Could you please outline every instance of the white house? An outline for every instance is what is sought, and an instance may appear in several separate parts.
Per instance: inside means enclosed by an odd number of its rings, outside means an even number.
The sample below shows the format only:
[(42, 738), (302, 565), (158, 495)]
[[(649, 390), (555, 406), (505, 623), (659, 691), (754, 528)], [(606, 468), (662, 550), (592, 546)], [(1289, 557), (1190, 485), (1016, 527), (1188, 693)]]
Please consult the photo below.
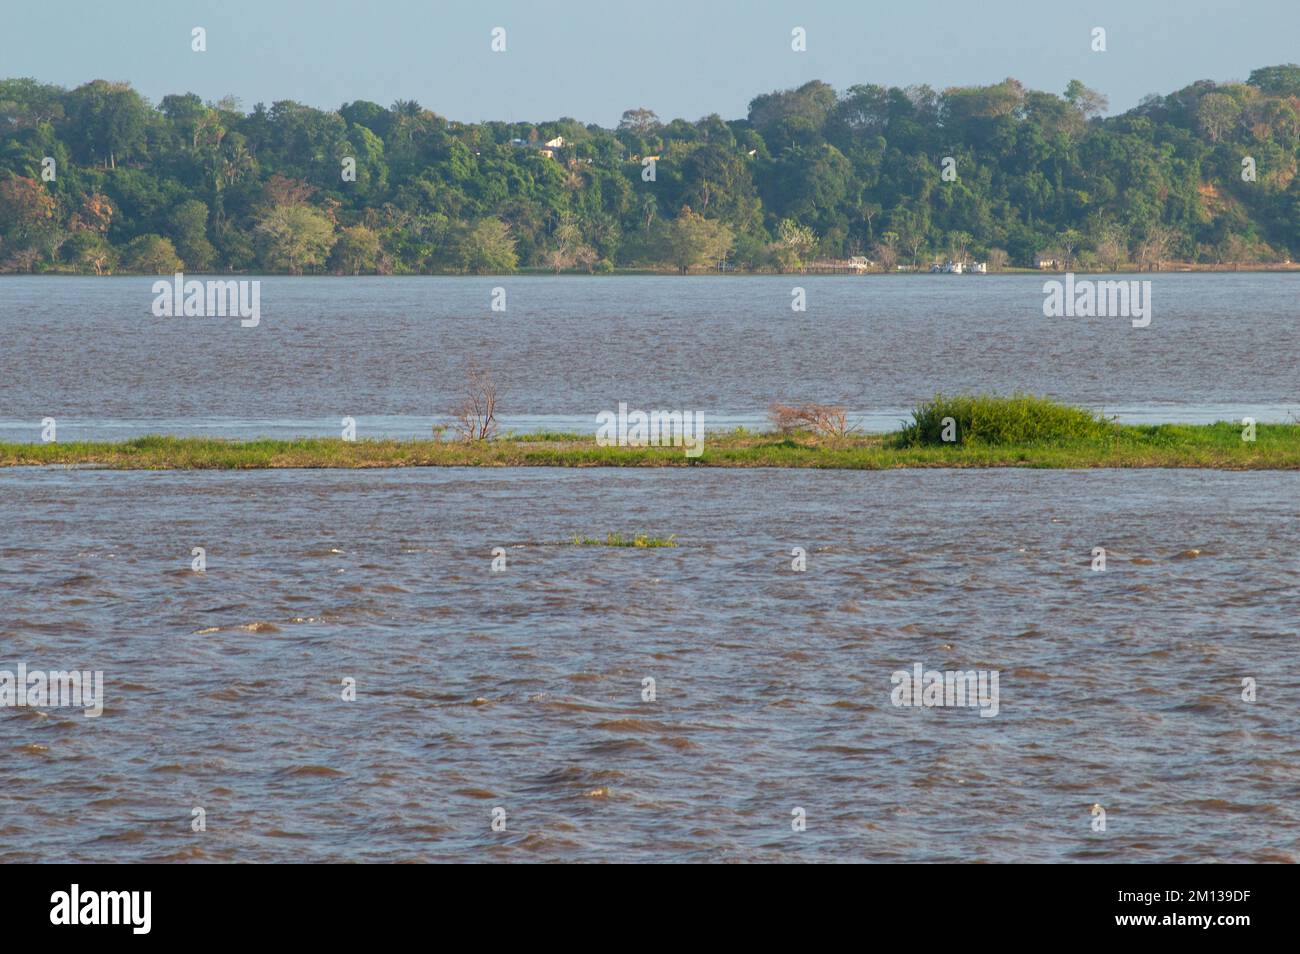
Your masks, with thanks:
[(554, 158), (555, 150), (564, 148), (566, 141), (563, 136), (558, 136), (544, 143), (538, 142), (530, 142), (524, 139), (517, 138), (511, 139), (511, 145), (517, 148), (527, 148), (539, 150), (540, 154), (549, 158)]

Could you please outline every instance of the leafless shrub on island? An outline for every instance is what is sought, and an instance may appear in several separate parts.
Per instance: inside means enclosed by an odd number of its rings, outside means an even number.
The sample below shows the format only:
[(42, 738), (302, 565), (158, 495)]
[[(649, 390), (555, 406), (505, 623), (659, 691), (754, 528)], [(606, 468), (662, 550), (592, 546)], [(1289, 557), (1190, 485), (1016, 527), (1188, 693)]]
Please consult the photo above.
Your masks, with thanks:
[(463, 396), (451, 410), (452, 421), (451, 426), (461, 439), (468, 442), (491, 440), (497, 436), (498, 424), (495, 416), (498, 398), (498, 389), (489, 372), (477, 364), (471, 363), (467, 369)]
[(835, 405), (809, 404), (791, 406), (773, 402), (769, 409), (769, 419), (777, 430), (786, 435), (799, 431), (809, 432), (822, 437), (846, 437), (858, 430), (857, 426), (848, 424), (846, 408)]

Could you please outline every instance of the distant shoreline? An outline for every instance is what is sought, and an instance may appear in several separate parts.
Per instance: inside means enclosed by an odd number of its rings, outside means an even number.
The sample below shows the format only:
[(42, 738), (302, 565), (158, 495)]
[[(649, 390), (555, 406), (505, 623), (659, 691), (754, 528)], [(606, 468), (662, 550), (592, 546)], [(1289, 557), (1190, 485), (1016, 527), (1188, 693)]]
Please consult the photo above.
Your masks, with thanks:
[[(811, 278), (828, 277), (917, 277), (950, 278), (955, 276), (932, 274), (927, 267), (891, 272), (868, 270), (855, 273), (843, 270), (834, 271), (812, 268), (802, 271), (692, 269), (686, 273), (671, 269), (621, 267), (605, 272), (567, 271), (557, 272), (543, 268), (522, 268), (509, 272), (485, 272), (473, 273), (446, 271), (343, 275), (326, 272), (296, 273), (259, 270), (218, 272), (185, 271), (186, 277), (277, 277), (334, 279), (443, 277), (476, 278), (545, 277), (549, 278), (686, 277), (714, 276), (732, 278), (763, 277)], [(955, 277), (976, 279), (1007, 275), (1028, 276), (1064, 275), (1068, 271), (1077, 275), (1140, 274), (1145, 276), (1194, 273), (1226, 274), (1279, 273), (1300, 273), (1300, 262), (1245, 266), (1211, 265), (1195, 263), (1174, 263), (1157, 270), (1144, 269), (1132, 264), (1113, 269), (1080, 268), (1064, 269), (1047, 269), (1008, 267), (981, 275)], [(100, 279), (109, 278), (151, 278), (170, 277), (161, 273), (118, 271), (111, 274), (95, 275), (73, 270), (45, 270), (38, 272), (0, 272), (0, 279), (43, 277)]]

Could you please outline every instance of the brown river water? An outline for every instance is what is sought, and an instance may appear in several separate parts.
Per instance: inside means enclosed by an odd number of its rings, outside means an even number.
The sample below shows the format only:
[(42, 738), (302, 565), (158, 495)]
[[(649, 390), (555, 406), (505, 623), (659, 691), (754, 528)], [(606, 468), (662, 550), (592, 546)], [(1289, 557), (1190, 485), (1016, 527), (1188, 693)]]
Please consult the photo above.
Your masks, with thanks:
[[(1299, 474), (1142, 471), (411, 470), (156, 473), (22, 468), (0, 471), (0, 700), (7, 670), (102, 672), (101, 715), (73, 706), (0, 706), (0, 861), (1300, 861)], [(458, 393), (466, 360), (485, 362), (500, 379), (507, 427), (584, 430), (616, 403), (703, 411), (708, 427), (761, 424), (770, 401), (843, 402), (868, 430), (888, 429), (934, 390), (1036, 391), (1135, 421), (1287, 420), (1299, 412), (1296, 275), (1157, 275), (1152, 280), (1152, 321), (1044, 318), (1042, 277), (265, 279), (257, 328), (230, 318), (154, 319), (150, 279), (0, 278), (0, 440), (36, 441), (49, 415), (61, 441), (158, 433), (233, 436), (337, 435), (344, 414), (356, 418), (359, 436), (424, 436)], [(896, 705), (895, 678), (916, 668), (981, 674), (996, 691), (971, 705)], [(572, 546), (567, 539), (637, 533), (677, 537), (675, 549)], [(806, 287), (808, 312), (791, 312), (791, 287)], [(507, 289), (507, 311), (488, 310), (496, 286)]]
[[(157, 473), (23, 468), (0, 471), (0, 668), (103, 671), (102, 715), (67, 707), (0, 709), (0, 861), (1123, 861), (1295, 861), (1300, 858), (1300, 683), (1294, 660), (1300, 605), (1300, 474), (1177, 471), (805, 471), (468, 469)], [(972, 707), (895, 706), (891, 675), (915, 666), (998, 673), (997, 715)], [(570, 537), (636, 532), (678, 536), (676, 549), (571, 546)], [(1107, 548), (1106, 571), (1092, 570), (1093, 547)], [(206, 549), (206, 570), (191, 570), (192, 547)], [(806, 551), (806, 570), (792, 570), (792, 547)], [(1095, 804), (1106, 810), (1106, 831), (1093, 831)], [(1256, 681), (1255, 701), (1243, 701), (1243, 678)], [(493, 572), (493, 548), (504, 548), (505, 568)], [(194, 809), (203, 808), (206, 830), (193, 832)]]

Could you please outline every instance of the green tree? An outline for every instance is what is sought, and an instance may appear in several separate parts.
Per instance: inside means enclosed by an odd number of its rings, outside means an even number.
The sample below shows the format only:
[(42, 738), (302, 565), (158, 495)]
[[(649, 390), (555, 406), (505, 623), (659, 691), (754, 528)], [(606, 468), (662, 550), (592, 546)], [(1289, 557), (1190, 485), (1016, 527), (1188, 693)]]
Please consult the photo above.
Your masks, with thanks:
[(921, 250), (925, 247), (929, 228), (929, 218), (927, 213), (904, 208), (895, 211), (891, 218), (892, 230), (898, 235), (901, 247), (908, 251), (913, 268), (917, 265)]
[(118, 259), (118, 253), (103, 236), (91, 231), (83, 230), (72, 234), (64, 245), (62, 251), (64, 258), (75, 266), (79, 271), (99, 275), (111, 274)]
[(1287, 97), (1300, 97), (1300, 66), (1294, 63), (1257, 69), (1250, 73), (1247, 83), (1272, 96)]
[(871, 250), (871, 254), (875, 261), (880, 264), (883, 272), (894, 272), (898, 263), (900, 239), (898, 233), (891, 231), (885, 231), (882, 236), (880, 241), (875, 244)]
[(1080, 80), (1072, 79), (1067, 86), (1063, 97), (1072, 105), (1086, 118), (1091, 118), (1105, 112), (1109, 105), (1107, 97), (1100, 93), (1087, 87)]
[(800, 224), (791, 219), (783, 219), (778, 225), (774, 254), (775, 260), (783, 271), (801, 269), (812, 254), (817, 244), (817, 237), (811, 228)]
[(35, 231), (53, 222), (57, 208), (56, 200), (34, 179), (17, 176), (0, 182), (0, 235), (6, 235), (11, 241), (25, 239)]
[(730, 228), (723, 223), (703, 217), (686, 205), (677, 217), (663, 225), (659, 246), (660, 260), (673, 265), (684, 275), (691, 267), (716, 264), (729, 252), (734, 240), (734, 235)]
[(336, 273), (351, 275), (375, 272), (378, 268), (381, 260), (382, 250), (378, 233), (362, 224), (342, 229), (334, 246), (330, 258), (331, 267)]
[(117, 160), (133, 157), (143, 146), (150, 115), (149, 106), (128, 84), (96, 80), (79, 87), (68, 94), (66, 108), (73, 146), (86, 160), (102, 162), (108, 168), (116, 168)]
[(132, 239), (123, 250), (123, 261), (126, 268), (134, 272), (149, 274), (172, 274), (183, 270), (183, 264), (172, 243), (167, 239), (155, 234), (145, 234)]
[(169, 233), (178, 253), (190, 270), (203, 272), (211, 269), (217, 257), (217, 251), (207, 237), (208, 206), (198, 199), (188, 199), (176, 206), (170, 217)]
[(510, 272), (516, 269), (518, 262), (514, 239), (507, 224), (497, 219), (485, 218), (464, 229), (457, 244), (457, 260), (462, 270), (478, 274)]
[(257, 220), (256, 231), (262, 240), (261, 259), (263, 265), (273, 270), (284, 270), (292, 274), (301, 274), (305, 269), (318, 267), (324, 264), (335, 242), (335, 235), (332, 223), (323, 213), (303, 203), (282, 203), (265, 208)]
[(1196, 111), (1198, 127), (1207, 135), (1211, 142), (1218, 142), (1232, 132), (1242, 112), (1241, 106), (1233, 97), (1220, 93), (1208, 93), (1201, 98)]

